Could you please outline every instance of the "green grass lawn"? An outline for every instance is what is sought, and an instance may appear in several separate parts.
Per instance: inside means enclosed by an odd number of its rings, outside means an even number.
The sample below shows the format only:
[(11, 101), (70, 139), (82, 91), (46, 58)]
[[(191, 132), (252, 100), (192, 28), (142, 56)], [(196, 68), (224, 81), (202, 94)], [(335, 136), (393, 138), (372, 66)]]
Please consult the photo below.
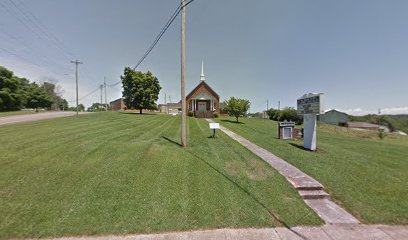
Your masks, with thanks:
[(12, 111), (4, 112), (0, 112), (0, 117), (4, 117), (18, 115), (33, 114), (41, 112), (47, 112), (44, 110), (38, 110), (38, 112), (37, 112), (34, 110), (20, 110), (18, 111)]
[(74, 235), (142, 233), (226, 227), (266, 227), (322, 224), (321, 220), (305, 205), (296, 192), (274, 169), (225, 135), (218, 133), (215, 139), (209, 137), (211, 133), (205, 120), (192, 118), (188, 119), (189, 146), (184, 149), (178, 145), (180, 133), (180, 118), (166, 115), (111, 113), (97, 113), (76, 117), (69, 117), (4, 126), (0, 126), (0, 238), (45, 237)]
[(388, 135), (384, 140), (378, 139), (377, 133), (372, 131), (349, 130), (345, 128), (327, 125), (318, 126), (317, 137), (318, 152), (312, 152), (302, 149), (303, 141), (285, 141), (277, 139), (277, 122), (261, 119), (240, 119), (241, 123), (233, 123), (233, 118), (216, 120), (223, 125), (292, 164), (316, 179), (322, 183), (333, 198), (364, 223), (408, 224), (408, 137)]

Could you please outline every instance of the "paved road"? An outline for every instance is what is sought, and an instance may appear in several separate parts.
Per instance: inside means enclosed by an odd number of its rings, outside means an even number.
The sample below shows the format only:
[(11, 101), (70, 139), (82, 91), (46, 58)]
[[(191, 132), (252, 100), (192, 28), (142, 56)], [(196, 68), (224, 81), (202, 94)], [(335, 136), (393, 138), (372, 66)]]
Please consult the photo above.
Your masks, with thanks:
[[(55, 118), (70, 116), (72, 116), (76, 114), (76, 112), (43, 112), (45, 113), (40, 113), (21, 115), (2, 117), (0, 117), (0, 125), (11, 124), (13, 124), (23, 122), (37, 121), (40, 120)], [(79, 114), (84, 114), (87, 112), (82, 112)]]
[(157, 239), (164, 240), (186, 240), (190, 239), (199, 240), (212, 240), (216, 239), (225, 240), (293, 240), (375, 240), (404, 240), (408, 239), (408, 226), (365, 225), (357, 224), (342, 224), (340, 225), (326, 225), (315, 227), (295, 227), (290, 229), (284, 228), (242, 229), (226, 229), (208, 230), (185, 232), (179, 232), (143, 235), (123, 235), (91, 236), (54, 238), (60, 240), (106, 240), (110, 239), (117, 240), (152, 240)]

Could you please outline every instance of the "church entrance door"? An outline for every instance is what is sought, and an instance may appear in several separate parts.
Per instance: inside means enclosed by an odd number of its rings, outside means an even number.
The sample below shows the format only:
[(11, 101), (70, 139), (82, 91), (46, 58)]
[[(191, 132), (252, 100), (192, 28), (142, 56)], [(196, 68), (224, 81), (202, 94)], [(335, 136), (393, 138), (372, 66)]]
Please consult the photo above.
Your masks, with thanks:
[(201, 112), (205, 112), (206, 110), (206, 102), (198, 102), (198, 111)]

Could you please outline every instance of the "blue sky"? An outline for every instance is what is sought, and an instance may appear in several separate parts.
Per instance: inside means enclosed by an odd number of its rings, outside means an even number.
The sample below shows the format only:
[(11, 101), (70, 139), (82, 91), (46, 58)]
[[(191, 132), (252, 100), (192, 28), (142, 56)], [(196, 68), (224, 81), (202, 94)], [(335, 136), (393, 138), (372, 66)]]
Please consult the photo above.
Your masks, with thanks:
[[(187, 83), (188, 92), (198, 84), (202, 58), (204, 62), (207, 82), (217, 91), (222, 100), (234, 96), (251, 100), (251, 112), (264, 110), (268, 98), (270, 107), (277, 107), (277, 102), (281, 101), (281, 106), (295, 106), (297, 97), (309, 92), (322, 92), (326, 94), (326, 105), (328, 109), (334, 108), (358, 115), (365, 113), (375, 113), (379, 107), (385, 113), (408, 113), (408, 5), (408, 1), (344, 0), (340, 1), (314, 0), (307, 1), (301, 0), (282, 1), (262, 0), (253, 1), (241, 0), (196, 0), (187, 7), (186, 39)], [(0, 0), (0, 65), (6, 66), (18, 75), (37, 81), (55, 78), (64, 90), (64, 97), (69, 100), (75, 100), (74, 67), (69, 61), (76, 58), (85, 63), (80, 68), (80, 96), (84, 96), (96, 89), (106, 76), (108, 83), (117, 82), (125, 66), (134, 66), (179, 4), (180, 0), (97, 0), (93, 1), (59, 0)], [(142, 71), (151, 70), (158, 78), (163, 88), (158, 102), (164, 102), (164, 92), (174, 101), (180, 100), (180, 15), (163, 37), (156, 47), (138, 69)], [(108, 99), (113, 100), (121, 96), (120, 85), (108, 89)], [(80, 101), (86, 105), (100, 101), (99, 91)]]

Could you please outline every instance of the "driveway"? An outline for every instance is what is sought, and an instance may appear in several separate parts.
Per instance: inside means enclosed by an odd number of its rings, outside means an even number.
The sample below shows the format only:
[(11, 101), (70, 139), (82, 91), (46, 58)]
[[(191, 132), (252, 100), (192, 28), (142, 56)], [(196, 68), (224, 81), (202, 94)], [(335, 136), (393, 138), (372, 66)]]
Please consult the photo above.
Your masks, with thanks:
[[(75, 112), (64, 112), (60, 111), (62, 112), (48, 112), (31, 114), (21, 115), (2, 117), (0, 117), (0, 125), (12, 124), (16, 123), (25, 122), (36, 121), (40, 120), (56, 118), (69, 116), (73, 116), (77, 113)], [(79, 114), (86, 114), (89, 112), (82, 112)]]

